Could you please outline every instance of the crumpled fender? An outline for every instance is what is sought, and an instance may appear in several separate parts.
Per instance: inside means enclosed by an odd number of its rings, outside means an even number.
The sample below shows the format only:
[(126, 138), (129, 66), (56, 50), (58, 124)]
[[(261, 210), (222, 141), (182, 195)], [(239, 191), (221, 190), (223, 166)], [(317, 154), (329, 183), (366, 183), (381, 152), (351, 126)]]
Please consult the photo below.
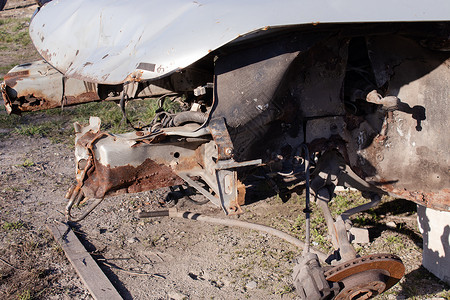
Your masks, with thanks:
[(145, 80), (161, 78), (188, 66), (214, 50), (246, 34), (260, 30), (269, 30), (274, 27), (302, 24), (364, 22), (407, 21), (432, 21), (447, 20), (450, 9), (450, 0), (419, 1), (403, 0), (392, 1), (388, 0), (372, 1), (350, 0), (284, 0), (280, 1), (264, 0), (255, 1), (245, 0), (202, 0), (196, 1), (174, 0), (56, 0), (46, 4), (34, 17), (30, 26), (30, 36), (39, 53), (53, 66), (66, 76), (97, 83), (116, 84), (131, 80)]

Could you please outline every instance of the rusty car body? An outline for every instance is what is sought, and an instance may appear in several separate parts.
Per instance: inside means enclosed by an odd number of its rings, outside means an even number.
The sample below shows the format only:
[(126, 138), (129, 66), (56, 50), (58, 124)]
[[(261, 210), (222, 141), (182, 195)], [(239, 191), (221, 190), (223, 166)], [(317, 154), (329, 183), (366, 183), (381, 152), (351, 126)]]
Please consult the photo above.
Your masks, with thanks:
[[(303, 264), (294, 277), (298, 289), (303, 297), (314, 294), (341, 299), (354, 299), (375, 296), (391, 286), (403, 276), (404, 267), (395, 256), (383, 255), (359, 258), (347, 239), (348, 216), (378, 204), (382, 195), (398, 196), (438, 210), (450, 211), (450, 142), (448, 113), (450, 93), (450, 3), (446, 1), (329, 1), (258, 1), (257, 5), (250, 1), (161, 1), (61, 0), (47, 3), (35, 15), (30, 26), (30, 35), (44, 61), (17, 66), (5, 76), (2, 93), (8, 112), (14, 113), (101, 100), (116, 100), (124, 110), (126, 102), (133, 99), (172, 94), (184, 96), (191, 109), (174, 115), (161, 111), (152, 123), (127, 134), (110, 134), (101, 130), (99, 118), (91, 118), (89, 125), (75, 124), (76, 136), (77, 185), (69, 191), (68, 218), (71, 206), (85, 197), (96, 199), (94, 207), (106, 196), (122, 192), (133, 193), (161, 187), (188, 184), (228, 214), (241, 213), (245, 200), (245, 180), (255, 166), (263, 166), (267, 173), (286, 181), (296, 180), (311, 188), (311, 195), (324, 213), (337, 255), (333, 257), (339, 267), (325, 273), (326, 283), (318, 294), (308, 290), (300, 275), (310, 264)], [(337, 185), (360, 189), (372, 201), (333, 220), (327, 206)], [(311, 164), (311, 180), (309, 176), (307, 166)]]

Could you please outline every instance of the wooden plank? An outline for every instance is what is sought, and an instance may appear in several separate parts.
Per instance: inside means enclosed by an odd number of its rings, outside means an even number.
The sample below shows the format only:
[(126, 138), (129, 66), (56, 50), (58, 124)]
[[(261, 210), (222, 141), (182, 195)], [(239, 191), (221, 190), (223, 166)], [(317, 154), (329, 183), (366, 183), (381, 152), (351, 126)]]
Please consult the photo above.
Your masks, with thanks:
[(105, 299), (110, 300), (123, 299), (109, 280), (97, 264), (78, 239), (72, 230), (66, 224), (60, 223), (54, 224), (47, 224), (47, 227), (54, 237), (56, 241), (60, 244), (69, 260), (94, 299), (102, 300)]

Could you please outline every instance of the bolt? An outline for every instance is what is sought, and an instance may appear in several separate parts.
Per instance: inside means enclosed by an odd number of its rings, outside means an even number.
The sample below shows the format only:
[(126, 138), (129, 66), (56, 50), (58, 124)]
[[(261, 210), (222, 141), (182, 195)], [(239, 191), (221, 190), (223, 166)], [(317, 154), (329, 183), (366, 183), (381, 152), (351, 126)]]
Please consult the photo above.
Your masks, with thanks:
[(231, 155), (233, 151), (232, 152), (232, 148), (226, 148), (225, 151), (226, 156), (227, 155)]

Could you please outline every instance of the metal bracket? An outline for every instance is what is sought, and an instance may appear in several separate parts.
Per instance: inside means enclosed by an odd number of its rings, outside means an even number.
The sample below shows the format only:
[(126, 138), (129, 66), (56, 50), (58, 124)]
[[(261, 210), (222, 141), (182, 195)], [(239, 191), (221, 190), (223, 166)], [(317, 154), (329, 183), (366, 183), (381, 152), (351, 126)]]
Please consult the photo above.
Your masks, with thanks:
[[(207, 198), (213, 203), (218, 206), (221, 207), (226, 214), (241, 213), (240, 204), (242, 204), (239, 197), (244, 197), (245, 189), (243, 190), (243, 185), (238, 181), (236, 168), (257, 165), (262, 163), (261, 159), (243, 162), (237, 162), (232, 159), (224, 161), (218, 161), (214, 167), (214, 182), (208, 179), (203, 172), (192, 174), (186, 172), (177, 174), (186, 182)], [(189, 177), (192, 175), (199, 176), (203, 178), (208, 185), (215, 184), (216, 186), (210, 188), (217, 192), (215, 196)]]
[(233, 146), (230, 135), (229, 135), (224, 118), (216, 118), (209, 121), (209, 128), (212, 136), (217, 147), (218, 153), (218, 160), (222, 160), (231, 159), (233, 155)]

